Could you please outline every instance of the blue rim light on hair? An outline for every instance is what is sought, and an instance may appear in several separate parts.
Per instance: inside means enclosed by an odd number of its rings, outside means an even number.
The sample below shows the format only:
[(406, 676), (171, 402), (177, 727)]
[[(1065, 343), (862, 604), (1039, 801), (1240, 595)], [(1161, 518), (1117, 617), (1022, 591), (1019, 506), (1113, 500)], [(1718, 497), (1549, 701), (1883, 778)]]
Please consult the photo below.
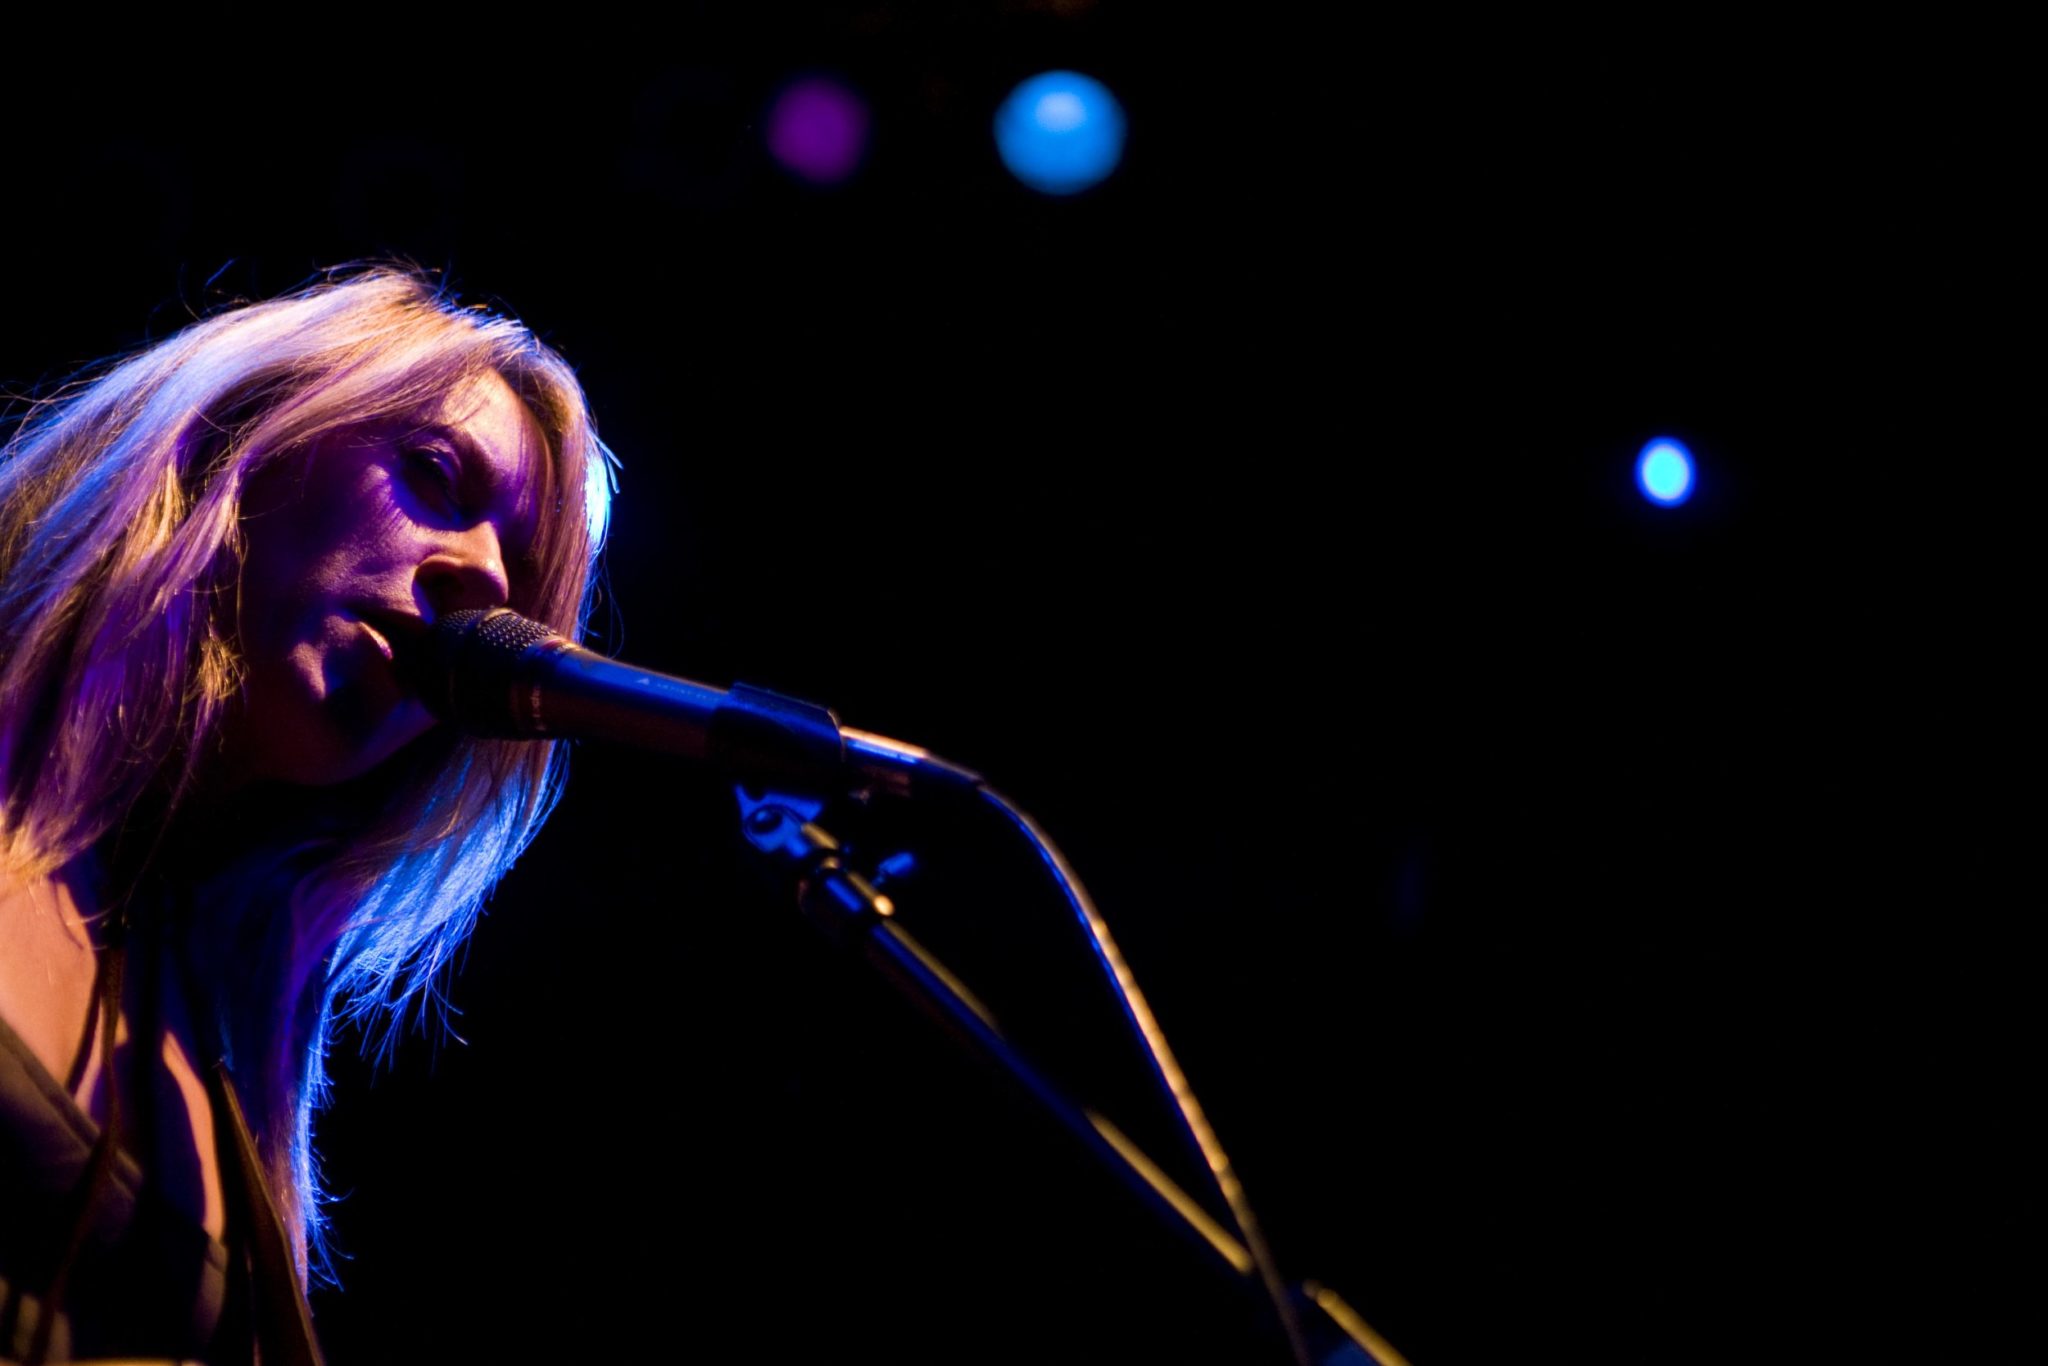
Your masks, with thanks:
[(1676, 506), (1683, 503), (1691, 496), (1695, 486), (1695, 468), (1692, 454), (1683, 443), (1673, 438), (1658, 437), (1644, 446), (1636, 461), (1636, 479), (1645, 497), (1662, 506)]
[(618, 460), (608, 447), (599, 444), (595, 452), (585, 463), (585, 510), (590, 544), (594, 549), (604, 546), (608, 534), (612, 501), (618, 486)]
[(1127, 123), (1120, 103), (1103, 83), (1072, 70), (1052, 70), (1030, 78), (1018, 85), (998, 108), (993, 127), (998, 150), (1006, 167), (1025, 185), (1048, 195), (1072, 195), (1099, 183), (1116, 168), (1122, 153)]

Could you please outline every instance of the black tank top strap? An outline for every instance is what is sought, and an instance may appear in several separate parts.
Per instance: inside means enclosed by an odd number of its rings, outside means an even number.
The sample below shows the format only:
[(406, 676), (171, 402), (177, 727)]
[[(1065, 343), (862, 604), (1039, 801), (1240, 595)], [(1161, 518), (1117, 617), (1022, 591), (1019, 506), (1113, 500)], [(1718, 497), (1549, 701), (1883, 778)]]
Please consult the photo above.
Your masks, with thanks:
[[(101, 950), (95, 976), (96, 994), (92, 1013), (98, 1017), (102, 1075), (107, 1097), (107, 1117), (93, 1146), (64, 1249), (57, 1262), (41, 1314), (25, 1357), (27, 1366), (39, 1366), (49, 1353), (53, 1333), (61, 1315), (72, 1272), (91, 1234), (96, 1208), (113, 1178), (115, 1158), (119, 1151), (121, 1123), (120, 1087), (115, 1080), (115, 1051), (126, 956), (124, 938), (116, 932)], [(82, 1063), (74, 1063), (74, 1071), (82, 1072)], [(93, 1038), (89, 1028), (85, 1038)]]
[(227, 1133), (219, 1140), (225, 1185), (229, 1187), (234, 1217), (241, 1230), (241, 1254), (236, 1261), (249, 1279), (241, 1308), (266, 1366), (322, 1366), (323, 1360), (310, 1320), (310, 1311), (299, 1275), (291, 1239), (278, 1210), (225, 1060), (218, 1058), (207, 1074), (216, 1112), (225, 1117)]
[(79, 1041), (69, 1068), (63, 1079), (63, 1084), (67, 1093), (75, 1096), (83, 1082), (99, 1033), (105, 987), (105, 977), (109, 969), (109, 954), (103, 951), (95, 954), (95, 970), (91, 1005), (86, 1014)]

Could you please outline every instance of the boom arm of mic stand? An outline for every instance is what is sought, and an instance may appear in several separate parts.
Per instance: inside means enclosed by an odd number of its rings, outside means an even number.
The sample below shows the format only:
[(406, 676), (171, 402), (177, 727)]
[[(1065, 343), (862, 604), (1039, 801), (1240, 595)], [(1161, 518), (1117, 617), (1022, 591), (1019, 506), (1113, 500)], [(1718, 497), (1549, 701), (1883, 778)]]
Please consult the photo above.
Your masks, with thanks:
[[(799, 903), (806, 917), (839, 945), (857, 953), (972, 1054), (1004, 1071), (1161, 1219), (1203, 1251), (1209, 1264), (1252, 1293), (1263, 1295), (1252, 1254), (1107, 1118), (1071, 1099), (1007, 1041), (992, 1014), (953, 973), (895, 921), (893, 905), (861, 875), (843, 864), (838, 842), (809, 818), (815, 810), (795, 812), (773, 802), (750, 803), (743, 825), (748, 842), (795, 865)], [(1369, 1362), (1384, 1366), (1409, 1366), (1403, 1357), (1329, 1288), (1310, 1280), (1288, 1291), (1315, 1362), (1328, 1366)]]

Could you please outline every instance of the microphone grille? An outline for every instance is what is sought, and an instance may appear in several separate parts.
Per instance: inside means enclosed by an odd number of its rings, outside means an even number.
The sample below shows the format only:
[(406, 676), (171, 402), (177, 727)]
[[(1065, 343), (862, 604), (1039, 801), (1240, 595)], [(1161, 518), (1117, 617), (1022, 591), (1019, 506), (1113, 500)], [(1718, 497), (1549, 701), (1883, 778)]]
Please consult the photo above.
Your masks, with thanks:
[(410, 660), (409, 679), (431, 714), (467, 733), (487, 737), (531, 737), (545, 733), (532, 717), (528, 687), (522, 686), (523, 665), (539, 659), (568, 642), (555, 631), (505, 608), (457, 610), (439, 618)]
[(469, 609), (449, 614), (437, 628), (437, 632), (453, 632), (464, 639), (468, 647), (480, 656), (487, 654), (514, 657), (531, 645), (556, 637), (557, 633), (542, 624), (523, 617), (507, 608), (482, 611)]

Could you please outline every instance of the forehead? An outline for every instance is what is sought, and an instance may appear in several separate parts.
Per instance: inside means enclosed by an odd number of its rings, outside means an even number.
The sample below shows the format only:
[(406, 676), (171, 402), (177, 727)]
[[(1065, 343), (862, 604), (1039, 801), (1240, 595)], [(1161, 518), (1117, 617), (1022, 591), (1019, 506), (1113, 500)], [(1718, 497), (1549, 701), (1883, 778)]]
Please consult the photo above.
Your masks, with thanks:
[(508, 483), (537, 484), (543, 473), (546, 446), (531, 412), (502, 376), (490, 371), (462, 382), (420, 416), (428, 423), (445, 428), (475, 448), (467, 454), (483, 459), (497, 478)]

